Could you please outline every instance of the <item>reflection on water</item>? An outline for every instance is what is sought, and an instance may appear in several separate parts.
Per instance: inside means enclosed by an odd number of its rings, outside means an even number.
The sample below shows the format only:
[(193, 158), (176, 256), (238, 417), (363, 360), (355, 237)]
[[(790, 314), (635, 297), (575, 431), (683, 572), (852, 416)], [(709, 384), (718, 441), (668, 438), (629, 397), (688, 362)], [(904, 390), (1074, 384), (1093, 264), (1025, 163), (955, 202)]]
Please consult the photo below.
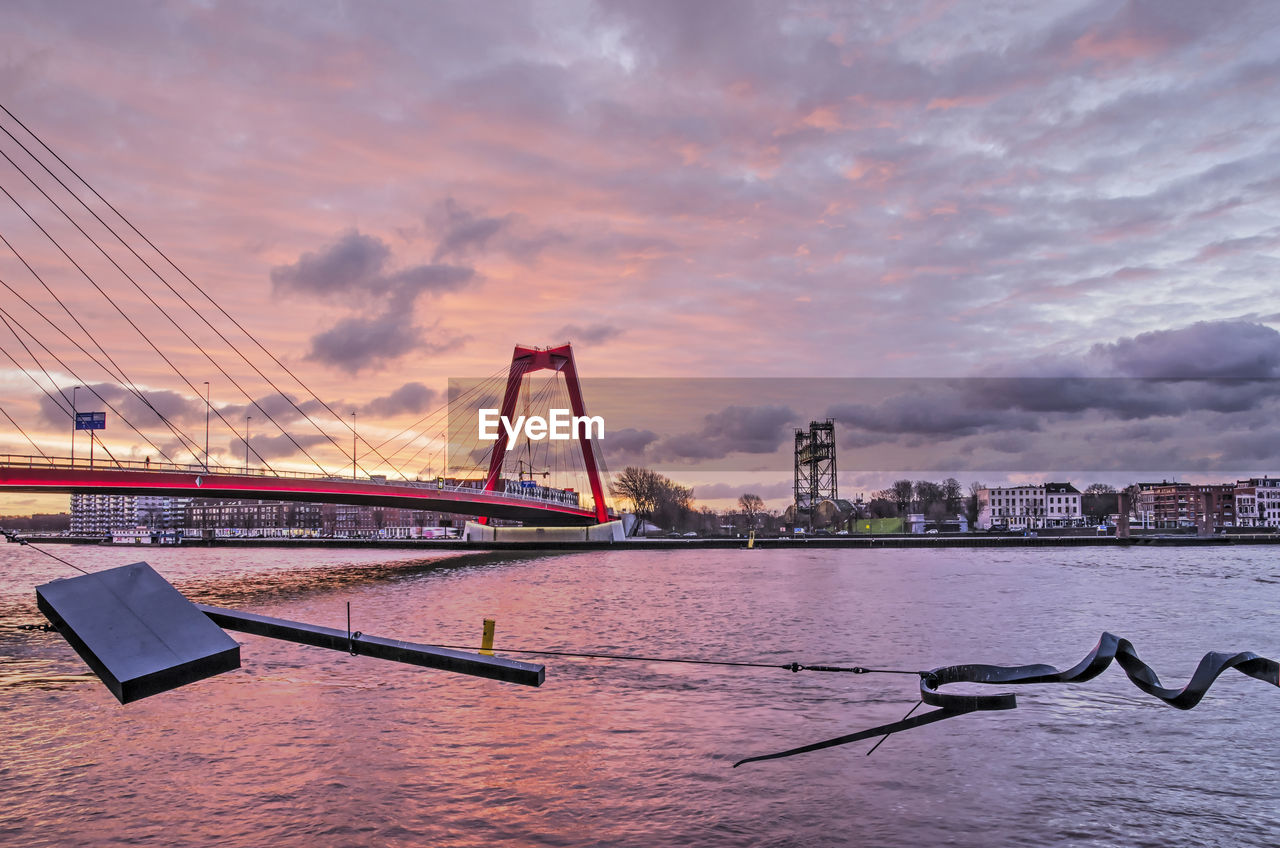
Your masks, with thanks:
[[(1280, 702), (1275, 689), (1229, 672), (1193, 712), (1174, 711), (1139, 693), (1117, 669), (1084, 686), (1021, 688), (1016, 712), (967, 716), (893, 737), (869, 758), (866, 743), (733, 770), (732, 761), (900, 718), (915, 700), (914, 679), (551, 658), (543, 688), (516, 687), (240, 635), (244, 669), (121, 708), (56, 635), (19, 631), (8, 625), (37, 622), (32, 586), (63, 575), (67, 569), (30, 551), (4, 545), (0, 550), (0, 699), (7, 731), (0, 738), (0, 844), (449, 845), (826, 845), (1275, 844), (1280, 833), (1280, 782), (1269, 742)], [(378, 551), (150, 550), (144, 558), (195, 599), (340, 628), (349, 601), (358, 630), (419, 641), (476, 644), (483, 617), (496, 617), (501, 645), (741, 660), (924, 668), (964, 661), (1073, 665), (1107, 628), (1130, 639), (1169, 684), (1184, 681), (1204, 651), (1246, 649), (1279, 656), (1274, 582), (1280, 579), (1273, 552), (1257, 550), (806, 551), (601, 552), (537, 558), (490, 555), (429, 558)], [(56, 552), (91, 569), (134, 561), (137, 551), (59, 548)]]

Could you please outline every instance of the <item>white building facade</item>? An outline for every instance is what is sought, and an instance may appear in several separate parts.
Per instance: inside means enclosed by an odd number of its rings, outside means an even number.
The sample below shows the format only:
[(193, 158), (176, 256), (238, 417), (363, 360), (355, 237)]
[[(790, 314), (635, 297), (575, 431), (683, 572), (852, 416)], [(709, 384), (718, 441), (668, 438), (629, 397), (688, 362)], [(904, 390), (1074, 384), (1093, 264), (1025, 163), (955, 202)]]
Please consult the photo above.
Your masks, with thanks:
[(1280, 527), (1280, 478), (1264, 477), (1238, 481), (1235, 487), (1235, 505), (1238, 525), (1242, 527)]
[(1081, 494), (1071, 483), (1044, 483), (979, 489), (979, 511), (977, 529), (989, 530), (994, 526), (1014, 530), (1072, 526), (1082, 523)]

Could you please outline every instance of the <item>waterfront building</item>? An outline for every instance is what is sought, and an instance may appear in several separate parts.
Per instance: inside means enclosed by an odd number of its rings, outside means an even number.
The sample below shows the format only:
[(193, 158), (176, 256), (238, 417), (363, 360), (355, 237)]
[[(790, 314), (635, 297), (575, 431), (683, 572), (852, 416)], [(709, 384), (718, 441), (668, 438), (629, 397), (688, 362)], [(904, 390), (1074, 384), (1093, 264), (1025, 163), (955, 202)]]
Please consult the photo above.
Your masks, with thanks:
[(106, 536), (114, 529), (123, 529), (137, 527), (136, 498), (132, 495), (100, 494), (83, 494), (77, 493), (71, 495), (70, 505), (71, 511), (71, 531), (72, 535)]
[(989, 530), (992, 526), (1003, 526), (1012, 529), (1034, 529), (1077, 525), (1082, 522), (1081, 494), (1071, 483), (1044, 483), (979, 489), (979, 513), (976, 527)]
[(186, 506), (190, 499), (150, 495), (77, 493), (71, 495), (71, 533), (77, 535), (106, 536), (117, 530), (129, 530), (140, 528), (151, 530), (167, 530), (183, 526)]
[(1206, 528), (1236, 526), (1236, 484), (1195, 484), (1174, 482), (1160, 484), (1153, 487), (1153, 523), (1155, 527), (1168, 529), (1197, 527)]
[(313, 503), (276, 501), (259, 499), (228, 499), (198, 498), (188, 502), (184, 526), (193, 536), (228, 537), (244, 536), (263, 537), (313, 536), (319, 534), (322, 524), (322, 505)]
[(1145, 529), (1154, 526), (1155, 513), (1154, 504), (1154, 488), (1161, 484), (1146, 482), (1139, 482), (1131, 485), (1128, 489), (1131, 493), (1130, 514), (1135, 524)]
[(1043, 526), (1052, 527), (1063, 527), (1078, 524), (1082, 516), (1082, 493), (1070, 483), (1051, 483), (1045, 483), (1045, 521)]
[(1280, 527), (1280, 479), (1265, 477), (1237, 481), (1234, 488), (1238, 526), (1247, 527)]

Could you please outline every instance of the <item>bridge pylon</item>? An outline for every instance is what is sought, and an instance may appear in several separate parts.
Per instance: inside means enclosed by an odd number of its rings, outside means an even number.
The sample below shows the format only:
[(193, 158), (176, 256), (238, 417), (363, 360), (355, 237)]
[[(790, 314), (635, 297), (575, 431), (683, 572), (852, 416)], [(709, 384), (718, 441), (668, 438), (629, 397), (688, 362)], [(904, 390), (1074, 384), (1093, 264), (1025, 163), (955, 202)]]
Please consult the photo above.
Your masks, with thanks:
[[(567, 343), (558, 347), (540, 348), (516, 345), (514, 349), (501, 409), (502, 418), (513, 419), (523, 379), (528, 375), (543, 370), (557, 371), (563, 375), (567, 386), (573, 417), (586, 417), (586, 411), (571, 344)], [(596, 456), (590, 438), (577, 439), (581, 446), (584, 465), (594, 503), (596, 519), (600, 523), (608, 522), (609, 518)], [(497, 439), (492, 453), (484, 490), (493, 491), (497, 487), (508, 445), (508, 434), (500, 426)]]

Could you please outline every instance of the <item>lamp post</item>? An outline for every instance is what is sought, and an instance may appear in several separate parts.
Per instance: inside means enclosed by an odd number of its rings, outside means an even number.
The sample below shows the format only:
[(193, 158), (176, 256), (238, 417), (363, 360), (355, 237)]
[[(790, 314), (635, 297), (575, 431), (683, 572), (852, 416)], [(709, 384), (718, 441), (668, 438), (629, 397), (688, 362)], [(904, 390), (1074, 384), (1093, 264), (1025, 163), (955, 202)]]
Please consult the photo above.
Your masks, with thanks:
[(77, 386), (73, 388), (73, 414), (71, 440), (71, 463), (74, 467), (74, 457), (75, 437), (77, 421), (77, 413), (76, 392), (83, 386)]
[(209, 470), (209, 433), (210, 411), (210, 385), (209, 381), (203, 381), (206, 388), (206, 424), (205, 453), (204, 468), (206, 474)]
[(353, 471), (352, 473), (353, 481), (356, 480), (357, 473), (356, 454), (357, 448), (356, 411), (351, 412), (352, 419), (353, 439)]
[(245, 456), (245, 470), (246, 474), (249, 472), (250, 450), (249, 440), (251, 416), (246, 416)]

